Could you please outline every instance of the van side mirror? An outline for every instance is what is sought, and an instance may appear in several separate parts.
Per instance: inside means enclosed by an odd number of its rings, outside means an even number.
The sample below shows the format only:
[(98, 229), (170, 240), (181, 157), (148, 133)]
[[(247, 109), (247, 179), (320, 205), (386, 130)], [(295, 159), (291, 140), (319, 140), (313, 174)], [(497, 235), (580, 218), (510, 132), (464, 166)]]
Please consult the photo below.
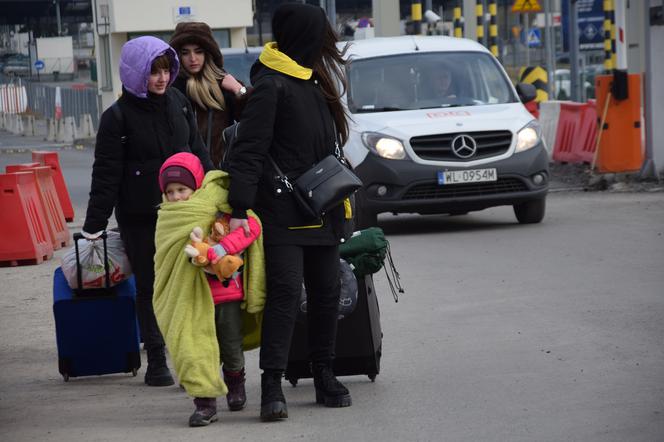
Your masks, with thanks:
[(535, 86), (531, 84), (525, 83), (518, 83), (516, 86), (517, 93), (521, 102), (523, 103), (527, 103), (534, 100), (537, 96), (537, 92)]

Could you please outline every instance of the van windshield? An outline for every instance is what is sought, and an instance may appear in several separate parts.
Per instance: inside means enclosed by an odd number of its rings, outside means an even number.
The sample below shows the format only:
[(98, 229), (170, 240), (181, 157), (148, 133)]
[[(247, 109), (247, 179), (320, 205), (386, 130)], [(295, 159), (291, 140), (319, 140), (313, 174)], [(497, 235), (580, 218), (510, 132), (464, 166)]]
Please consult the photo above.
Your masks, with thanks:
[(511, 87), (496, 60), (487, 54), (475, 52), (435, 52), (429, 53), (402, 54), (398, 55), (354, 60), (347, 67), (348, 88), (347, 99), (348, 109), (353, 113), (361, 113), (496, 104), (518, 102)]

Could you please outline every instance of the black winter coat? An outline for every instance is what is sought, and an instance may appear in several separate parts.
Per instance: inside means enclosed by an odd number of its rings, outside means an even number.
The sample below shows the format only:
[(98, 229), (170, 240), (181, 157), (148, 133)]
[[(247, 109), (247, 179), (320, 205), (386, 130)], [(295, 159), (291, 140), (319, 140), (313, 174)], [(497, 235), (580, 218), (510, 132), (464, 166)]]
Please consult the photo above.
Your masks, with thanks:
[[(162, 200), (158, 179), (160, 166), (169, 156), (182, 151), (192, 152), (199, 157), (206, 171), (213, 169), (209, 155), (199, 136), (189, 101), (178, 91), (171, 86), (163, 96), (151, 96), (146, 99), (138, 98), (125, 90), (117, 102), (122, 113), (122, 121), (118, 120), (112, 108), (108, 108), (101, 116), (96, 142), (90, 195), (85, 223), (83, 227), (84, 232), (93, 233), (105, 229), (113, 209), (116, 208), (116, 217), (124, 219), (156, 217), (157, 209)], [(125, 143), (120, 139), (126, 135)]]
[(343, 205), (328, 212), (320, 223), (314, 225), (301, 214), (292, 195), (275, 178), (275, 172), (266, 156), (270, 154), (281, 170), (291, 179), (295, 179), (320, 160), (335, 151), (335, 136), (333, 119), (323, 95), (314, 76), (309, 80), (303, 80), (279, 73), (257, 62), (252, 69), (252, 82), (254, 89), (243, 111), (241, 122), (231, 156), (229, 171), (231, 178), (229, 202), (234, 209), (234, 216), (243, 217), (243, 210), (252, 209), (258, 214), (263, 224), (265, 244), (326, 245), (338, 244), (342, 237)]

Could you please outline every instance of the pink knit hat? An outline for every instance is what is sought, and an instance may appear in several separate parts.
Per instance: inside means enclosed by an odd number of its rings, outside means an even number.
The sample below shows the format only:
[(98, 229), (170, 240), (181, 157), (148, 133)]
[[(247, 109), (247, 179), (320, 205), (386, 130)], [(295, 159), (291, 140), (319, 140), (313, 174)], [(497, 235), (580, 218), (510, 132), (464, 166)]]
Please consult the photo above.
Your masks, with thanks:
[(168, 158), (163, 164), (160, 169), (159, 176), (160, 191), (164, 192), (164, 190), (169, 183), (176, 182), (196, 190), (201, 187), (205, 173), (202, 165), (198, 157), (193, 154), (186, 152), (180, 152)]

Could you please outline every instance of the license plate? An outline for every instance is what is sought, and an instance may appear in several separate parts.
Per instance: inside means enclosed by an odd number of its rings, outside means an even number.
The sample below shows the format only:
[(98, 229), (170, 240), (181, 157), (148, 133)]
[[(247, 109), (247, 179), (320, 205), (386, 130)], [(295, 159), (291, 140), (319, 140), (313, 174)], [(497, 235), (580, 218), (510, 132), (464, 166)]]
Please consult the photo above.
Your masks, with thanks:
[(495, 168), (489, 168), (487, 169), (461, 170), (455, 171), (439, 171), (437, 174), (438, 184), (441, 185), (460, 184), (464, 183), (487, 182), (497, 181), (497, 173)]

